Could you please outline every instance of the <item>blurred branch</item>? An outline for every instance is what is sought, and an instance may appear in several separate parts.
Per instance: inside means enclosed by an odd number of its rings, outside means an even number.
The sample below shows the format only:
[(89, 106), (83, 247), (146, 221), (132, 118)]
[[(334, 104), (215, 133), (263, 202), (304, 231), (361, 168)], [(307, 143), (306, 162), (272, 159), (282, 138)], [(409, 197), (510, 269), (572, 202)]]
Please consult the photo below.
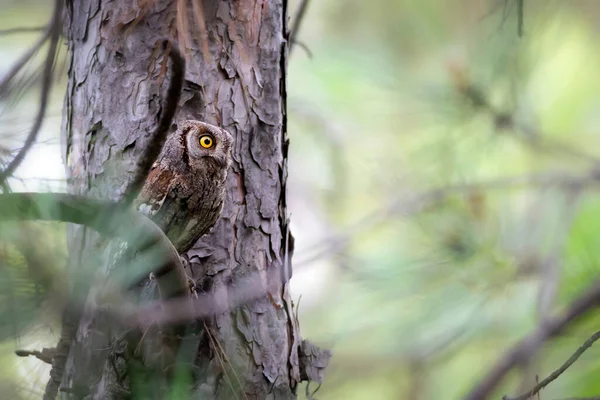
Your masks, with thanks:
[[(52, 18), (47, 33), (50, 37), (50, 44), (44, 66), (40, 103), (36, 118), (29, 134), (22, 148), (17, 155), (13, 158), (5, 169), (0, 172), (0, 183), (5, 182), (21, 163), (36, 139), (43, 121), (48, 102), (49, 94), (52, 84), (52, 74), (55, 56), (56, 55), (58, 42), (61, 31), (61, 25), (62, 11), (64, 0), (55, 0), (55, 5)], [(0, 84), (0, 94), (5, 90), (4, 85), (8, 84), (12, 78), (9, 71), (9, 75)], [(32, 55), (36, 50), (29, 50)], [(27, 62), (25, 60), (19, 69)], [(18, 71), (13, 68), (14, 74)], [(46, 40), (44, 37), (42, 43)]]
[[(186, 293), (190, 287), (178, 253), (164, 233), (153, 221), (141, 214), (125, 208), (121, 204), (91, 199), (81, 196), (52, 193), (12, 193), (0, 195), (0, 221), (47, 220), (69, 222), (87, 226), (108, 237), (118, 237), (127, 241), (133, 248), (143, 250), (151, 247), (162, 249), (164, 259), (156, 261), (160, 266), (153, 270), (158, 282), (161, 293)], [(132, 227), (139, 231), (135, 241), (131, 239)]]
[(517, 20), (518, 32), (518, 37), (522, 37), (524, 33), (524, 0), (517, 0), (517, 14), (518, 22)]
[(313, 53), (305, 43), (299, 41), (295, 41), (291, 43), (293, 44), (291, 45), (297, 45), (301, 47), (307, 54), (310, 60), (311, 59), (313, 58)]
[(571, 146), (564, 142), (549, 138), (533, 126), (518, 122), (512, 114), (499, 110), (491, 104), (486, 93), (479, 87), (470, 80), (464, 68), (451, 64), (448, 68), (452, 80), (458, 93), (471, 103), (475, 110), (486, 112), (491, 115), (494, 121), (495, 128), (499, 131), (503, 131), (510, 130), (523, 133), (512, 135), (523, 142), (533, 150), (541, 151), (549, 153), (559, 153), (576, 158), (581, 158), (586, 159), (596, 164), (600, 164), (600, 157)]
[(579, 189), (566, 194), (567, 198), (564, 213), (562, 216), (562, 229), (556, 229), (561, 231), (557, 233), (549, 255), (547, 256), (543, 266), (542, 286), (538, 298), (538, 317), (541, 322), (545, 319), (552, 307), (555, 298), (557, 294), (560, 275), (560, 269), (564, 256), (566, 244), (572, 224), (577, 214), (578, 205), (581, 197), (582, 191)]
[(578, 360), (578, 358), (600, 338), (600, 330), (592, 335), (589, 339), (585, 341), (583, 345), (579, 347), (575, 353), (560, 367), (554, 371), (546, 378), (540, 382), (528, 392), (522, 395), (513, 398), (504, 395), (503, 400), (526, 400), (530, 398), (556, 379)]
[(157, 127), (150, 140), (139, 159), (132, 179), (123, 193), (125, 198), (125, 206), (129, 205), (137, 196), (154, 162), (160, 153), (167, 138), (172, 121), (178, 106), (185, 74), (185, 62), (179, 50), (179, 46), (172, 43), (171, 41), (163, 39), (163, 44), (171, 59), (173, 68), (169, 85), (163, 105), (163, 109)]
[(51, 35), (51, 30), (49, 26), (39, 39), (18, 59), (0, 81), (0, 98), (7, 89), (9, 84), (23, 67), (33, 56), (42, 46)]
[(549, 317), (532, 332), (506, 352), (474, 388), (465, 396), (465, 400), (479, 400), (486, 399), (494, 390), (503, 379), (508, 372), (518, 365), (525, 363), (535, 354), (539, 351), (543, 344), (548, 340), (558, 336), (564, 332), (566, 328), (576, 321), (591, 309), (600, 305), (600, 279), (588, 287), (588, 290), (582, 295), (571, 303), (565, 311), (553, 317)]
[(0, 31), (0, 36), (15, 34), (23, 33), (38, 32), (48, 28), (45, 26), (39, 26), (37, 27), (18, 27), (14, 28), (2, 29)]
[(264, 300), (269, 293), (275, 292), (281, 283), (279, 270), (268, 271), (266, 278), (267, 284), (264, 283), (264, 276), (258, 272), (249, 273), (224, 287), (219, 287), (216, 292), (195, 294), (190, 307), (190, 301), (183, 298), (177, 298), (157, 301), (142, 307), (129, 308), (124, 305), (120, 307), (109, 307), (108, 312), (115, 312), (122, 321), (135, 328), (144, 328), (156, 324), (160, 326), (171, 325), (224, 313), (245, 304), (255, 301)]
[[(301, 0), (301, 1), (298, 7), (298, 10), (295, 16), (290, 29), (289, 40), (290, 45), (289, 52), (290, 56), (293, 50), (294, 45), (299, 43), (297, 38), (301, 24), (306, 12), (309, 0)], [(312, 58), (312, 54), (308, 51), (307, 52)], [(303, 48), (307, 49), (305, 45), (302, 45)]]
[(20, 357), (24, 357), (33, 356), (48, 364), (52, 364), (52, 360), (56, 352), (56, 348), (43, 348), (41, 352), (39, 351), (15, 350), (15, 354)]
[[(575, 190), (566, 194), (566, 202), (564, 211), (558, 222), (563, 227), (558, 227), (549, 252), (542, 264), (542, 270), (540, 288), (538, 292), (537, 305), (537, 324), (543, 324), (554, 305), (558, 291), (566, 244), (571, 227), (577, 213), (578, 205), (582, 194), (582, 190)], [(518, 392), (525, 391), (527, 387), (532, 385), (531, 378), (535, 376), (534, 372), (537, 368), (538, 360), (531, 360), (531, 362), (523, 366), (523, 378), (520, 386)]]
[(600, 172), (594, 168), (584, 174), (576, 175), (563, 172), (554, 172), (504, 178), (481, 182), (451, 185), (412, 196), (398, 196), (383, 207), (358, 221), (353, 227), (348, 227), (343, 235), (330, 238), (312, 247), (318, 249), (313, 254), (296, 262), (296, 266), (310, 263), (331, 253), (338, 251), (348, 245), (353, 236), (368, 229), (377, 224), (388, 219), (393, 215), (400, 214), (406, 217), (416, 214), (445, 200), (451, 195), (468, 193), (474, 191), (511, 189), (521, 187), (558, 187), (568, 190), (579, 190), (587, 185), (600, 183)]

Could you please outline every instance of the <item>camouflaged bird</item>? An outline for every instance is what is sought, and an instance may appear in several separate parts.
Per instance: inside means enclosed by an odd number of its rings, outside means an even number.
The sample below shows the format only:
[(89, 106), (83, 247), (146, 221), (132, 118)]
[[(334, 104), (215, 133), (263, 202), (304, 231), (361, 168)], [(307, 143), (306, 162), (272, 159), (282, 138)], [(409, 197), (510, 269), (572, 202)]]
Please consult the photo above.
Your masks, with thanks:
[(180, 124), (178, 130), (167, 139), (161, 153), (152, 167), (141, 191), (134, 203), (136, 209), (149, 217), (160, 227), (180, 253), (187, 250), (205, 233), (214, 225), (222, 209), (225, 197), (227, 172), (231, 162), (230, 152), (233, 144), (233, 137), (223, 129), (200, 121), (186, 120)]

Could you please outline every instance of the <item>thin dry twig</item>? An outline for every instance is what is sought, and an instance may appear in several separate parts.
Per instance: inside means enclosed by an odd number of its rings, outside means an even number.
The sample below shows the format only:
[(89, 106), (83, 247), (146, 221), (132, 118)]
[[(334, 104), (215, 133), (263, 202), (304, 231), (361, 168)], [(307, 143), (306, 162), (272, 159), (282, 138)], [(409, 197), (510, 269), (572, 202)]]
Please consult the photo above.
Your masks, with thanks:
[(23, 33), (27, 33), (43, 31), (45, 29), (47, 29), (47, 26), (38, 26), (36, 27), (18, 27), (5, 29), (1, 29), (0, 32), (0, 36), (15, 34)]
[[(289, 39), (290, 44), (289, 51), (290, 56), (295, 44), (298, 44), (298, 40), (297, 38), (301, 24), (306, 12), (309, 0), (302, 0), (298, 8), (298, 10), (291, 26), (290, 30)], [(302, 44), (301, 46), (306, 49), (306, 45)], [(312, 56), (312, 55), (308, 50), (308, 53)]]
[(527, 400), (539, 392), (550, 383), (555, 380), (571, 366), (576, 362), (578, 358), (600, 338), (600, 331), (595, 333), (580, 346), (577, 350), (566, 362), (553, 372), (546, 378), (533, 387), (531, 390), (524, 394), (513, 398), (504, 395), (503, 400)]
[[(36, 118), (28, 136), (22, 148), (3, 171), (0, 172), (0, 183), (5, 182), (17, 168), (23, 160), (31, 147), (35, 142), (44, 118), (48, 103), (48, 99), (52, 84), (52, 74), (54, 62), (61, 30), (61, 25), (62, 11), (64, 2), (61, 0), (56, 0), (52, 18), (47, 33), (50, 38), (50, 44), (44, 66), (39, 108)], [(14, 68), (0, 84), (0, 94), (4, 90), (4, 86), (12, 79), (11, 74), (13, 70), (16, 76), (17, 71), (28, 61), (23, 58), (14, 66), (19, 66), (18, 70)], [(46, 33), (38, 42), (40, 46), (46, 39)], [(37, 50), (35, 45), (28, 53), (32, 54)]]
[(0, 81), (0, 97), (6, 91), (10, 83), (19, 72), (24, 66), (43, 45), (51, 35), (51, 30), (49, 26), (47, 29), (33, 45), (16, 61), (8, 72), (4, 76)]
[(536, 329), (506, 352), (496, 363), (474, 388), (463, 398), (466, 400), (479, 400), (486, 399), (500, 383), (509, 371), (518, 365), (525, 363), (535, 354), (538, 352), (546, 341), (560, 335), (573, 323), (593, 308), (600, 305), (600, 280), (598, 280), (590, 285), (587, 291), (572, 302), (565, 311), (553, 317), (549, 317), (545, 322), (539, 325)]

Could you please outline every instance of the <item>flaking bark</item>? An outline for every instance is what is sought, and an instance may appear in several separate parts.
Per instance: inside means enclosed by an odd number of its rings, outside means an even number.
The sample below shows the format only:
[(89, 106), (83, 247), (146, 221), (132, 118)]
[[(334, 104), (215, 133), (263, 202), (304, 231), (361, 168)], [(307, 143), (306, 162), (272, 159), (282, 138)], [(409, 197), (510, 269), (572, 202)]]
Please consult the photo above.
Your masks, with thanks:
[[(198, 324), (181, 351), (187, 352), (184, 358), (194, 365), (194, 389), (197, 398), (294, 398), (297, 385), (301, 379), (298, 352), (301, 342), (288, 289), (293, 239), (289, 231), (286, 209), (285, 187), (287, 175), (286, 100), (285, 72), (287, 61), (287, 13), (285, 0), (261, 1), (206, 1), (201, 2), (206, 27), (191, 29), (192, 41), (186, 50), (188, 65), (177, 121), (195, 119), (222, 126), (234, 135), (233, 164), (227, 183), (228, 191), (224, 209), (216, 226), (187, 253), (199, 291), (221, 295), (249, 274), (262, 276), (262, 287), (257, 287), (257, 300)], [(167, 61), (161, 48), (152, 46), (162, 37), (173, 37), (176, 24), (176, 6), (172, 1), (138, 2), (112, 2), (101, 0), (68, 1), (67, 11), (70, 70), (63, 123), (65, 161), (70, 182), (69, 192), (114, 200), (121, 199), (133, 176), (137, 159), (147, 144), (159, 118), (161, 98), (166, 81)], [(75, 397), (92, 398), (127, 398), (137, 387), (125, 373), (132, 370), (126, 343), (116, 340), (121, 331), (105, 331), (105, 316), (86, 314), (77, 329), (76, 339), (71, 346), (62, 383), (63, 389)], [(79, 268), (96, 239), (93, 233), (72, 227), (69, 244), (74, 268)], [(142, 10), (137, 4), (152, 4)]]

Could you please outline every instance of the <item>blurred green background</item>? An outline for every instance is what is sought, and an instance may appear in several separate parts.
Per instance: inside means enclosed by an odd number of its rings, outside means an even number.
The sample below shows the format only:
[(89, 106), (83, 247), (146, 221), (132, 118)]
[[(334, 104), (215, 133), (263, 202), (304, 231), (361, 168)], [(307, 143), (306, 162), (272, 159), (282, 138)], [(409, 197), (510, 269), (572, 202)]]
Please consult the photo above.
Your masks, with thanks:
[[(292, 227), (296, 242), (292, 288), (298, 304), (302, 336), (334, 352), (317, 399), (460, 399), (510, 346), (584, 290), (600, 271), (600, 200), (594, 173), (600, 161), (600, 14), (600, 1), (525, 1), (522, 37), (519, 33), (517, 1), (314, 0), (310, 2), (290, 58), (288, 86), (290, 153), (289, 192)], [(22, 398), (38, 398), (46, 381), (47, 369), (37, 360), (19, 359), (12, 354), (13, 349), (52, 346), (57, 334), (55, 318), (38, 319), (53, 306), (41, 304), (28, 307), (32, 329), (26, 334), (2, 330), (5, 340), (0, 346), (0, 392), (5, 386)], [(11, 184), (14, 190), (64, 190), (59, 146), (62, 100), (66, 81), (62, 70), (40, 141)], [(559, 366), (600, 326), (600, 320), (593, 312), (561, 338), (548, 343), (528, 368), (509, 376), (496, 395), (522, 393)], [(542, 392), (542, 399), (600, 396), (600, 350), (592, 347), (562, 376)], [(24, 91), (19, 102), (0, 102), (0, 146), (16, 146), (32, 122), (31, 110), (37, 99), (37, 90)], [(41, 25), (49, 18), (49, 5), (36, 2), (2, 1), (0, 28)], [(36, 37), (36, 33), (0, 37), (0, 75)], [(64, 257), (62, 233), (47, 244), (55, 260)], [(289, 2), (293, 20), (298, 0)], [(6, 254), (15, 249), (0, 248)]]

